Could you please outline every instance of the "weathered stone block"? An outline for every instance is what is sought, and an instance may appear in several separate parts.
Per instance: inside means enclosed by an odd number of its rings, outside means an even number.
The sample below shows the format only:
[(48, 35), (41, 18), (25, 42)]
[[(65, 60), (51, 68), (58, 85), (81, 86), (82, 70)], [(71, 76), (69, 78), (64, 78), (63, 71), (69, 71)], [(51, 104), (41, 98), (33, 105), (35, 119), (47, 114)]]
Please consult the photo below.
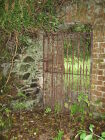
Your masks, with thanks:
[(22, 78), (23, 80), (27, 80), (29, 78), (30, 74), (31, 73), (25, 73)]
[(26, 56), (23, 61), (24, 62), (29, 63), (30, 62), (34, 62), (35, 60), (30, 56)]

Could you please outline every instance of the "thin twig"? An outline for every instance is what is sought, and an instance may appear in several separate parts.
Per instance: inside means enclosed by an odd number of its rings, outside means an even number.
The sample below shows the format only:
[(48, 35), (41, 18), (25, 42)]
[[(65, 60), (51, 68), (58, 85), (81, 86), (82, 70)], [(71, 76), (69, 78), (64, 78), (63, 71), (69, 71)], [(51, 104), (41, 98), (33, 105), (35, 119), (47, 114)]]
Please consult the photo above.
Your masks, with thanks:
[(8, 83), (10, 79), (13, 67), (14, 63), (14, 60), (17, 53), (18, 45), (18, 34), (19, 33), (15, 32), (15, 40), (16, 38), (15, 42), (16, 46), (14, 54), (11, 61), (11, 65), (8, 77), (7, 78), (6, 82), (4, 86), (5, 87)]

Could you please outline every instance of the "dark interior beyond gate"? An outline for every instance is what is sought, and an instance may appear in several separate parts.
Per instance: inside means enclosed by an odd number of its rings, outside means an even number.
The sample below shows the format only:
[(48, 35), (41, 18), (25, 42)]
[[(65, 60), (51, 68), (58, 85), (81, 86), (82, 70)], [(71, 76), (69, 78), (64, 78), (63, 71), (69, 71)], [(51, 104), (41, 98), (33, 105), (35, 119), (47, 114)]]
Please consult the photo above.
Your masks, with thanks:
[(44, 98), (44, 102), (45, 106), (49, 106), (53, 108), (57, 104), (59, 104), (63, 109), (64, 107), (65, 102), (72, 103), (77, 100), (78, 95), (82, 93), (83, 94), (87, 94), (89, 98), (90, 96), (90, 86), (91, 78), (90, 80), (91, 68), (91, 58), (92, 38), (92, 33), (70, 33), (58, 32), (60, 33), (47, 34), (47, 35), (43, 37), (43, 60), (44, 58), (43, 67), (43, 84)]

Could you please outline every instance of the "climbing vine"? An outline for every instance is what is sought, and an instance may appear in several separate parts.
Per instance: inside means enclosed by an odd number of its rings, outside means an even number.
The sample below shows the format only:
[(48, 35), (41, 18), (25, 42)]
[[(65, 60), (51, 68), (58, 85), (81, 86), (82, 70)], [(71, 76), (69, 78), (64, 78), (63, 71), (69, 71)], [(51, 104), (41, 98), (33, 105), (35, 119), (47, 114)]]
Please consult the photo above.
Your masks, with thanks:
[(53, 30), (56, 28), (59, 23), (59, 17), (57, 17), (57, 12), (65, 1), (66, 0), (60, 1), (62, 0), (53, 0), (55, 1), (49, 0), (42, 0), (38, 1), (34, 0), (0, 0), (0, 6), (1, 4), (0, 11), (0, 26), (7, 31), (15, 31), (15, 30), (20, 32), (24, 29), (28, 29), (32, 28), (36, 29)]

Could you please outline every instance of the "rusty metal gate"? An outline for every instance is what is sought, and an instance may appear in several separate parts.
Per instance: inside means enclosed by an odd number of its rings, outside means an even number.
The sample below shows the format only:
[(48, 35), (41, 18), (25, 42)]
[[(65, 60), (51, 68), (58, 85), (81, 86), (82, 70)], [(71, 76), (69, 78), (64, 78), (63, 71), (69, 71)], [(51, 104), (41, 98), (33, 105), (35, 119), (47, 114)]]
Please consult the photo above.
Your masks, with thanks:
[(91, 58), (92, 38), (92, 33), (68, 33), (60, 32), (58, 33), (50, 33), (46, 35), (44, 35), (43, 40), (43, 84), (44, 100), (44, 104), (45, 106), (49, 106), (53, 108), (56, 104), (59, 104), (63, 109), (65, 101), (66, 102), (70, 102), (72, 103), (76, 101), (78, 97), (78, 93), (79, 95), (81, 93), (90, 95), (90, 86), (91, 78), (90, 80), (91, 70)]

